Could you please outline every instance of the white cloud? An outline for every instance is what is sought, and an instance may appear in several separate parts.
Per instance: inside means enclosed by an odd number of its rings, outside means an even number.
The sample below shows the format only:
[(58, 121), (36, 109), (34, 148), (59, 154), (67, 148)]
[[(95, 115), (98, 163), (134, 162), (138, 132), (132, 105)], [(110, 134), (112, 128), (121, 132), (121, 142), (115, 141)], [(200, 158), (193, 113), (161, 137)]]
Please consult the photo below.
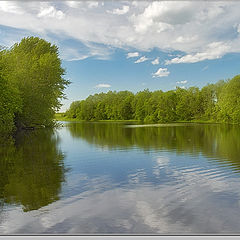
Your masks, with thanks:
[(208, 65), (204, 67), (203, 67), (202, 71), (203, 71), (207, 70), (209, 66)]
[(138, 57), (139, 55), (139, 53), (137, 52), (131, 52), (127, 54), (127, 58), (129, 58)]
[(183, 81), (178, 81), (175, 83), (180, 84), (185, 84), (189, 81), (185, 80)]
[(66, 51), (65, 49), (62, 55), (61, 56), (62, 59), (66, 61), (77, 61), (86, 59), (90, 56), (88, 55), (82, 55), (77, 52), (73, 49), (69, 49)]
[(23, 11), (19, 5), (14, 2), (6, 1), (0, 1), (0, 11), (7, 12), (5, 13), (21, 14), (23, 13)]
[(118, 15), (122, 15), (126, 14), (129, 10), (129, 6), (125, 5), (121, 8), (123, 9), (116, 8), (118, 9), (114, 9), (111, 11), (107, 10), (107, 12), (113, 14)]
[(159, 63), (159, 58), (157, 58), (151, 62), (153, 65), (158, 65)]
[(74, 61), (83, 60), (90, 57), (94, 57), (96, 59), (103, 60), (107, 60), (111, 59), (112, 49), (105, 46), (102, 46), (91, 43), (85, 43), (84, 45), (81, 43), (75, 43), (75, 45), (67, 44), (62, 45), (60, 42), (59, 48), (62, 49), (60, 53), (61, 60), (62, 59), (66, 61)]
[(81, 8), (85, 10), (87, 9), (85, 8), (89, 8), (89, 9), (93, 8), (97, 8), (99, 6), (99, 2), (97, 1), (64, 1), (64, 2), (68, 7), (73, 8)]
[(98, 7), (99, 3), (96, 1), (87, 1), (88, 8), (94, 8)]
[(65, 15), (62, 11), (58, 10), (57, 10), (52, 6), (45, 8), (41, 8), (41, 9), (37, 16), (40, 17), (49, 17), (53, 18), (62, 19), (66, 16)]
[(169, 64), (186, 63), (193, 63), (205, 60), (209, 60), (221, 58), (225, 53), (227, 53), (230, 48), (230, 47), (222, 42), (214, 42), (210, 44), (209, 44), (206, 49), (205, 51), (196, 53), (194, 54), (188, 54), (182, 57), (177, 57), (170, 60), (166, 60), (165, 62), (167, 66)]
[(94, 87), (96, 88), (109, 88), (112, 86), (110, 84), (106, 84), (102, 83), (103, 84), (99, 84)]
[(140, 58), (133, 63), (140, 63), (144, 62), (148, 60), (148, 58), (147, 58), (144, 56)]
[(174, 29), (173, 25), (190, 21), (192, 15), (191, 10), (191, 3), (185, 2), (161, 2), (156, 1), (151, 3), (147, 6), (142, 14), (137, 15), (132, 17), (133, 23), (134, 21), (135, 30), (140, 33), (145, 33), (149, 31), (154, 31), (158, 33), (165, 31)]
[(240, 32), (240, 24), (238, 24), (237, 31), (239, 34)]
[(167, 77), (170, 73), (167, 68), (159, 68), (158, 71), (152, 74), (153, 77)]
[(196, 41), (198, 37), (196, 35), (194, 36), (184, 36), (186, 37), (182, 36), (176, 37), (178, 38), (174, 41), (177, 43), (188, 43), (194, 41)]
[(65, 1), (64, 3), (68, 6), (72, 8), (79, 8), (82, 4), (82, 2), (76, 1)]
[[(234, 1), (217, 2), (205, 1), (155, 1), (133, 2), (130, 8), (127, 6), (132, 2), (106, 2), (103, 7), (100, 2), (78, 2), (70, 1), (62, 3), (58, 2), (41, 2), (37, 5), (27, 1), (22, 2), (0, 1), (0, 25), (17, 29), (19, 31), (25, 31), (32, 35), (36, 34), (45, 38), (53, 33), (58, 40), (74, 39), (83, 43), (95, 43), (104, 45), (107, 47), (129, 49), (133, 48), (137, 51), (148, 51), (155, 48), (165, 51), (181, 51), (183, 56), (174, 58), (168, 61), (169, 64), (174, 63), (186, 62), (187, 63), (220, 58), (228, 53), (235, 52), (240, 52), (240, 34), (235, 33), (240, 31), (240, 16), (239, 14), (240, 2)], [(113, 9), (111, 15), (105, 13), (107, 9)], [(219, 46), (211, 47), (211, 43), (221, 43)], [(118, 15), (125, 12), (129, 14)]]

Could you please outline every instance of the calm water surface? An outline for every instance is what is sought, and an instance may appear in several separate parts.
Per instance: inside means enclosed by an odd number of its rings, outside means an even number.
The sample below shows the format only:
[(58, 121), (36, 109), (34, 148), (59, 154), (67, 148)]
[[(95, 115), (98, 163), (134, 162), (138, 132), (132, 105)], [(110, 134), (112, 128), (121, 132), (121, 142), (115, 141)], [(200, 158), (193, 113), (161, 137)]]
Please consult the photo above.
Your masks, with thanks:
[(59, 234), (65, 233), (70, 234), (196, 234), (204, 233), (240, 234), (240, 126), (196, 124), (172, 124), (160, 126), (139, 126), (120, 123), (65, 123), (63, 127), (56, 130), (40, 130), (24, 132), (17, 135), (15, 141), (2, 141), (0, 145), (0, 234), (26, 234), (30, 233)]

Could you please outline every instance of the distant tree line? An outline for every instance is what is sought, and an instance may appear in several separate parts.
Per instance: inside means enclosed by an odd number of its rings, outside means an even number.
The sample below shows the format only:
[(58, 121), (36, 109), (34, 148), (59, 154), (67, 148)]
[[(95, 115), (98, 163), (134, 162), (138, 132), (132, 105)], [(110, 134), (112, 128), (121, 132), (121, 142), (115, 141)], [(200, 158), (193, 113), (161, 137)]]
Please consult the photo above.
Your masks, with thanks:
[(18, 128), (35, 127), (40, 125), (49, 126), (53, 124), (54, 113), (59, 109), (61, 105), (59, 100), (64, 97), (63, 90), (70, 83), (63, 78), (64, 70), (61, 66), (61, 61), (59, 57), (58, 48), (50, 43), (37, 37), (28, 37), (22, 39), (20, 43), (16, 43), (9, 49), (4, 48), (0, 49), (0, 135), (6, 135)]
[(128, 120), (133, 119), (148, 123), (162, 123), (182, 121), (192, 121), (196, 120), (220, 122), (231, 123), (240, 123), (240, 74), (229, 80), (221, 80), (214, 84), (209, 84), (201, 89), (197, 87), (191, 87), (187, 89), (178, 88), (165, 92), (159, 90), (151, 92), (147, 89), (134, 94), (128, 91), (112, 92), (90, 95), (87, 99), (80, 101), (76, 101), (71, 104), (69, 109), (66, 111), (65, 116), (69, 118), (73, 118), (81, 120)]

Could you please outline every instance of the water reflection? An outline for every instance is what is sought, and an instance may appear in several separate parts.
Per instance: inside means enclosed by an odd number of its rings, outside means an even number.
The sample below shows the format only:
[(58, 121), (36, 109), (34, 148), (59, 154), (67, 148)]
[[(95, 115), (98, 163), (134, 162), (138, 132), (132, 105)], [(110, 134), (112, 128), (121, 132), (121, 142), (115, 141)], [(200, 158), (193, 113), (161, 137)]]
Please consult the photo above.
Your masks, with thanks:
[(1, 144), (0, 151), (0, 197), (3, 204), (18, 204), (22, 205), (24, 211), (29, 211), (38, 209), (51, 203), (59, 199), (59, 194), (61, 191), (61, 185), (64, 180), (64, 166), (63, 162), (64, 156), (58, 147), (59, 140), (52, 130), (37, 130), (33, 131), (22, 132), (17, 135), (15, 140), (11, 139), (6, 142)]
[[(3, 206), (0, 218), (0, 233), (5, 234), (39, 233), (56, 234), (66, 233), (75, 234), (200, 234), (212, 233), (239, 234), (240, 214), (240, 167), (239, 163), (240, 149), (239, 143), (240, 127), (214, 124), (210, 125), (193, 124), (167, 125), (160, 127), (133, 127), (118, 123), (67, 123), (64, 127), (54, 132), (46, 130), (22, 134), (17, 137), (15, 142), (9, 141), (6, 147), (0, 147), (1, 165), (0, 192)], [(72, 168), (66, 173), (66, 167)]]
[(68, 123), (67, 126), (73, 138), (81, 138), (85, 140), (89, 143), (104, 148), (113, 149), (130, 149), (135, 146), (146, 151), (155, 150), (173, 151), (180, 154), (182, 153), (197, 156), (201, 153), (210, 159), (218, 161), (220, 160), (224, 164), (232, 165), (237, 171), (240, 171), (240, 140), (240, 127), (237, 125), (211, 124), (179, 124), (167, 125), (160, 127), (133, 127), (117, 123)]
[[(11, 211), (7, 219), (2, 225), (3, 232), (22, 233), (45, 233), (96, 234), (110, 233), (119, 234), (125, 233), (152, 234), (187, 234), (210, 233), (239, 233), (239, 221), (240, 223), (238, 195), (232, 193), (233, 188), (227, 189), (228, 186), (223, 186), (220, 192), (211, 192), (205, 181), (205, 188), (199, 183), (199, 188), (195, 186), (186, 188), (183, 186), (176, 193), (176, 186), (172, 185), (166, 185), (156, 188), (150, 185), (146, 186), (137, 185), (133, 188), (128, 189), (120, 188), (115, 188), (102, 191), (89, 190), (66, 199), (64, 199), (42, 208), (41, 212), (33, 214), (29, 212), (22, 217), (23, 221), (19, 221), (19, 216), (16, 211)], [(101, 189), (103, 183), (98, 184), (96, 180), (95, 185), (96, 189)], [(108, 185), (112, 183), (107, 181), (104, 184)], [(190, 185), (190, 180), (185, 183)], [(209, 185), (215, 184), (214, 181)], [(183, 193), (187, 190), (187, 194)]]

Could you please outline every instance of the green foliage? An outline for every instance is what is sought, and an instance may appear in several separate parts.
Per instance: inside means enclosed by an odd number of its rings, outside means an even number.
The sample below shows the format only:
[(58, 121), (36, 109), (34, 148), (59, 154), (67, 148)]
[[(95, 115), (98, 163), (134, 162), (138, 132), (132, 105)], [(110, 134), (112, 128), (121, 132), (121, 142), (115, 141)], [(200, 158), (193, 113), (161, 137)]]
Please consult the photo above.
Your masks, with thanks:
[[(14, 86), (14, 90), (8, 90), (14, 92), (14, 96), (18, 94), (21, 104), (21, 111), (13, 111), (14, 116), (17, 127), (44, 125), (47, 126), (52, 125), (54, 114), (60, 107), (60, 99), (64, 97), (63, 91), (69, 82), (63, 79), (64, 70), (61, 66), (61, 61), (58, 55), (58, 48), (50, 43), (37, 37), (29, 37), (21, 39), (22, 41), (13, 45), (10, 49), (4, 50), (1, 52), (2, 68), (2, 74), (6, 77), (7, 85)], [(10, 104), (9, 109), (14, 105), (8, 100), (6, 101)], [(8, 95), (11, 95), (9, 91)]]
[(90, 121), (95, 120), (136, 120), (148, 123), (164, 123), (182, 121), (204, 121), (217, 122), (240, 123), (240, 75), (228, 81), (219, 81), (215, 84), (209, 84), (201, 89), (195, 87), (191, 87), (187, 89), (178, 88), (175, 90), (164, 92), (160, 90), (151, 92), (147, 89), (134, 94), (128, 91), (112, 92), (91, 95), (85, 100), (73, 102), (66, 113), (66, 118), (74, 118), (80, 120), (86, 120)]
[(2, 70), (3, 68), (2, 58), (0, 54), (0, 107), (0, 136), (6, 136), (15, 129), (15, 114), (21, 112), (21, 100), (19, 94), (18, 89), (16, 88), (8, 82), (6, 76), (3, 76)]
[(229, 123), (239, 123), (240, 121), (240, 75), (236, 75), (233, 79), (227, 81), (224, 85), (221, 92), (217, 106), (218, 106), (218, 118), (225, 122)]

